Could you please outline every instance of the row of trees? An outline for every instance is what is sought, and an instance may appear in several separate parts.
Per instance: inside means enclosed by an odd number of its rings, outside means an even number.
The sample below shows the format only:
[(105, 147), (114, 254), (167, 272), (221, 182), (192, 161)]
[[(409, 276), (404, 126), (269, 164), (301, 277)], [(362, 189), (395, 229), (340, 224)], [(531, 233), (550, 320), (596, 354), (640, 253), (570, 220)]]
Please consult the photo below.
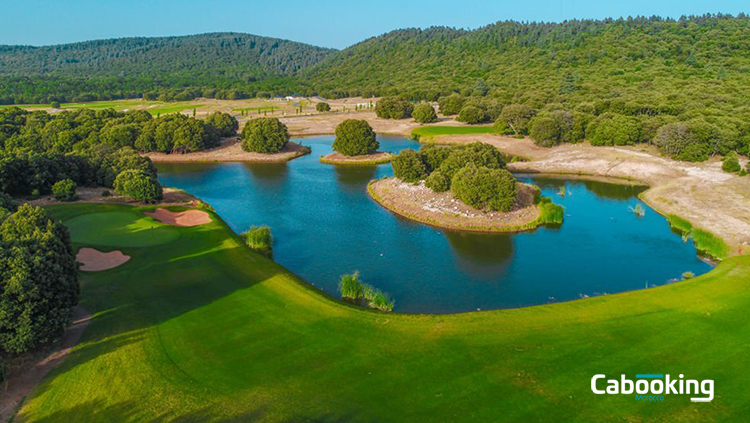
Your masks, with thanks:
[(409, 149), (402, 150), (391, 163), (396, 177), (406, 182), (416, 182), (425, 179), (425, 185), (437, 193), (450, 190), (454, 197), (477, 209), (486, 209), (506, 212), (511, 210), (517, 195), (515, 178), (506, 169), (505, 159), (497, 149), (490, 145), (482, 143), (474, 143), (463, 146), (449, 147), (423, 146), (419, 152)]

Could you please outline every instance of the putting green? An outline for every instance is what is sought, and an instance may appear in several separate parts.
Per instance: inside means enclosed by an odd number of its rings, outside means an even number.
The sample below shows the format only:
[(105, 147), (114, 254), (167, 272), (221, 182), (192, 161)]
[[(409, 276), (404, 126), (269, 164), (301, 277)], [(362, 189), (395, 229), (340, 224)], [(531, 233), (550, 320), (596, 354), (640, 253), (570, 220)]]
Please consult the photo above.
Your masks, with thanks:
[[(213, 222), (194, 228), (176, 228), (182, 238), (170, 245), (128, 249), (133, 264), (110, 272), (82, 274), (82, 305), (95, 315), (79, 344), (24, 402), (15, 421), (24, 423), (85, 422), (404, 422), (667, 421), (671, 422), (746, 421), (750, 396), (745, 377), (750, 370), (747, 348), (750, 337), (750, 256), (727, 259), (707, 275), (661, 287), (544, 306), (452, 315), (416, 315), (386, 314), (354, 308), (325, 296), (273, 262), (253, 252), (213, 213)], [(637, 373), (685, 374), (687, 379), (714, 379), (716, 396), (711, 403), (691, 403), (689, 395), (668, 395), (659, 403), (635, 402), (635, 395), (594, 395), (589, 384), (596, 373), (618, 378), (621, 373), (633, 379)], [(143, 210), (122, 206), (81, 204), (56, 206), (49, 211), (62, 220), (78, 215), (121, 219)], [(108, 229), (113, 237), (129, 244), (129, 225), (117, 224)]]
[(110, 211), (82, 215), (74, 217), (64, 222), (71, 232), (72, 241), (79, 244), (121, 247), (143, 247), (167, 244), (174, 241), (180, 236), (180, 232), (174, 227), (163, 224), (134, 211)]

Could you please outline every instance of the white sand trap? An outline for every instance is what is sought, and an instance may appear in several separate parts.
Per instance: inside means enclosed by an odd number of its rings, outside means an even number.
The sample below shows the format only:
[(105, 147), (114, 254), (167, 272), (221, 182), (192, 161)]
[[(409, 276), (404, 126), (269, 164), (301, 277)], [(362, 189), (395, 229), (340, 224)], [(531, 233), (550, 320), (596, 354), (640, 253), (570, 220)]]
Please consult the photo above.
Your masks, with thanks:
[(152, 212), (144, 212), (145, 215), (153, 218), (165, 224), (184, 227), (191, 227), (209, 223), (212, 221), (209, 214), (207, 212), (199, 210), (189, 210), (182, 212), (172, 212), (163, 208), (159, 208)]
[(111, 269), (119, 266), (128, 261), (131, 257), (123, 254), (121, 251), (102, 252), (92, 248), (83, 247), (79, 250), (75, 259), (82, 264), (79, 270), (88, 271), (101, 271)]

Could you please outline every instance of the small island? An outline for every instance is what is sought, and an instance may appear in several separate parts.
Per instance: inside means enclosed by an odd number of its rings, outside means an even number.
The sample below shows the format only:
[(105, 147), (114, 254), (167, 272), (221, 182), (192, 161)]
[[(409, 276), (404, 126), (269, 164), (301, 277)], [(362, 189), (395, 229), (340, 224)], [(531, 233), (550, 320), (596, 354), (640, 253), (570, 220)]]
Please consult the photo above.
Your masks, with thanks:
[(546, 224), (559, 225), (563, 219), (563, 208), (540, 196), (540, 190), (535, 186), (518, 182), (506, 168), (502, 156), (494, 147), (484, 144), (476, 143), (457, 147), (424, 146), (420, 151), (404, 150), (392, 161), (395, 177), (371, 181), (368, 185), (368, 194), (383, 207), (401, 216), (423, 223), (447, 229), (483, 232), (516, 232), (533, 229)]
[(336, 137), (332, 146), (335, 152), (321, 157), (319, 162), (327, 164), (352, 165), (375, 165), (390, 162), (394, 156), (390, 153), (377, 151), (380, 146), (375, 133), (372, 128), (366, 120), (348, 119), (342, 122), (337, 126), (335, 131)]

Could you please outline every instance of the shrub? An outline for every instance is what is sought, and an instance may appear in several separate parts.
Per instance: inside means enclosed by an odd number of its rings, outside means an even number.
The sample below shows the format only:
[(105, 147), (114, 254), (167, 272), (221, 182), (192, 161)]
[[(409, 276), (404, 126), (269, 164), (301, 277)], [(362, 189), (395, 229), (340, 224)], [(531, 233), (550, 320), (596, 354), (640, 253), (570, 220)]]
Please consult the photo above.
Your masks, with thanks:
[(404, 149), (395, 157), (391, 163), (395, 176), (405, 182), (415, 182), (420, 180), (427, 176), (427, 170), (420, 156), (415, 150), (409, 149)]
[(223, 137), (228, 137), (235, 136), (239, 127), (239, 123), (235, 117), (228, 113), (216, 112), (209, 115), (205, 118), (205, 122), (213, 127), (216, 131), (218, 136)]
[(55, 183), (52, 187), (52, 191), (55, 198), (59, 201), (73, 201), (77, 199), (76, 188), (77, 190), (77, 184), (73, 180), (69, 179), (65, 179)]
[(12, 213), (16, 211), (18, 206), (11, 196), (3, 192), (0, 192), (0, 208), (8, 211)]
[(522, 104), (511, 104), (503, 108), (495, 123), (495, 128), (501, 133), (520, 135), (527, 134), (529, 129), (529, 123), (535, 114), (535, 111), (530, 106)]
[(375, 108), (376, 115), (381, 118), (390, 119), (399, 119), (411, 117), (414, 106), (410, 102), (403, 98), (396, 96), (391, 97), (384, 97), (379, 100), (376, 105)]
[(446, 159), (441, 163), (439, 169), (448, 179), (452, 181), (455, 174), (470, 162), (479, 167), (484, 167), (492, 169), (502, 169), (506, 167), (504, 159), (501, 153), (492, 145), (476, 142), (464, 146), (452, 148), (450, 153)]
[(114, 189), (116, 193), (133, 199), (148, 202), (155, 202), (162, 199), (162, 188), (158, 181), (152, 175), (140, 170), (126, 170), (118, 174), (114, 182)]
[(595, 146), (630, 145), (639, 142), (641, 138), (640, 131), (640, 122), (634, 117), (622, 115), (614, 113), (605, 113), (597, 118), (588, 125), (587, 132), (590, 143)]
[(485, 112), (480, 108), (475, 106), (469, 105), (465, 105), (461, 110), (457, 119), (458, 121), (470, 124), (475, 124), (480, 123), (486, 120), (486, 116)]
[(59, 109), (61, 108), (61, 104), (57, 101), (53, 101), (50, 103), (50, 107), (53, 109)]
[(539, 202), (540, 212), (540, 219), (543, 224), (551, 224), (558, 225), (563, 223), (564, 215), (564, 209), (562, 206), (552, 203), (551, 199), (542, 196)]
[(433, 106), (427, 103), (420, 103), (413, 108), (412, 116), (416, 122), (421, 123), (432, 123), (437, 121), (437, 115)]
[(440, 109), (440, 113), (446, 116), (455, 115), (459, 113), (463, 107), (466, 100), (467, 99), (459, 94), (455, 93), (448, 96), (443, 96), (438, 99), (438, 104)]
[(512, 174), (504, 169), (492, 169), (485, 167), (478, 167), (472, 163), (469, 163), (455, 174), (451, 183), (451, 193), (457, 198), (466, 204), (478, 209), (487, 209), (506, 212), (511, 210), (517, 194), (516, 181)]
[(79, 288), (77, 276), (77, 266), (68, 231), (61, 223), (50, 218), (44, 209), (26, 204), (0, 223), (0, 309), (0, 348), (10, 353), (22, 353), (44, 343), (53, 341), (63, 334), (71, 316), (71, 308), (78, 303)]
[(429, 188), (435, 192), (444, 192), (450, 189), (450, 180), (441, 171), (437, 170), (429, 174), (425, 181), (425, 185)]
[(550, 147), (560, 144), (561, 130), (556, 120), (549, 116), (538, 116), (531, 120), (530, 125), (530, 135), (536, 145), (546, 147)]
[(376, 135), (368, 123), (364, 120), (347, 119), (342, 122), (336, 127), (335, 134), (336, 138), (332, 146), (335, 152), (348, 156), (353, 156), (369, 154), (376, 152), (379, 146)]
[(272, 258), (272, 253), (273, 237), (270, 228), (267, 226), (252, 226), (249, 230), (242, 234), (248, 246), (255, 251), (269, 258)]
[(430, 145), (424, 145), (420, 148), (419, 153), (423, 163), (425, 164), (427, 173), (430, 173), (437, 169), (448, 156), (451, 152), (453, 148)]
[(733, 173), (737, 173), (742, 170), (737, 153), (733, 151), (725, 156), (723, 160), (722, 169), (726, 172)]
[(316, 110), (319, 112), (327, 112), (331, 110), (331, 108), (329, 104), (325, 102), (320, 102), (316, 104)]
[(282, 123), (276, 118), (256, 118), (247, 122), (242, 132), (242, 147), (244, 151), (268, 154), (280, 153), (287, 144), (290, 138), (286, 125)]

